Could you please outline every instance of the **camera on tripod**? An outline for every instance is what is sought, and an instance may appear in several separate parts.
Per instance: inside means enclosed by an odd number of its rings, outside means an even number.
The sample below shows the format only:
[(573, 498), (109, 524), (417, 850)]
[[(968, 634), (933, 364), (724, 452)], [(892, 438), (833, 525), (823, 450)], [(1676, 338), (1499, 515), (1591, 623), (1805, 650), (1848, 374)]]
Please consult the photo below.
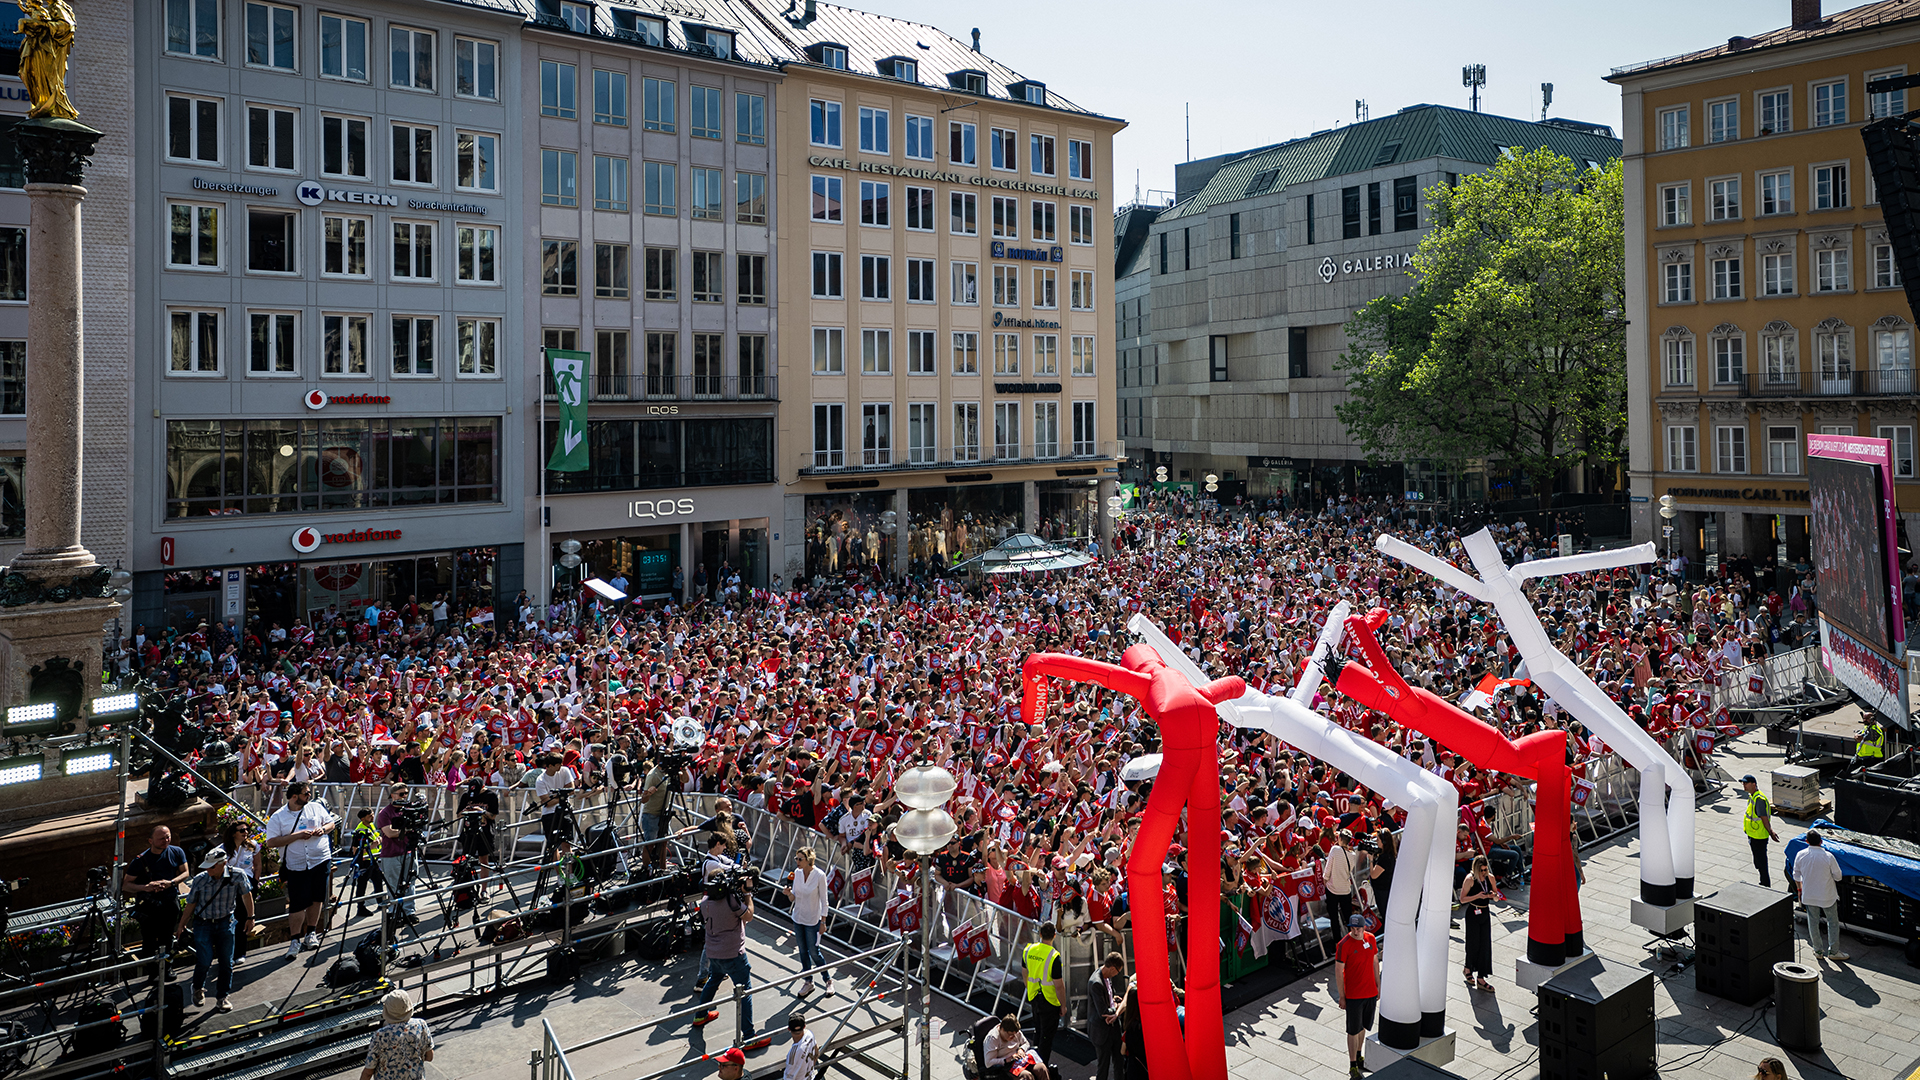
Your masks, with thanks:
[(416, 796), (405, 802), (397, 802), (392, 805), (394, 812), (392, 827), (401, 834), (409, 846), (418, 847), (431, 824), (428, 805), (424, 797)]
[(730, 897), (742, 901), (751, 900), (759, 884), (760, 868), (752, 864), (741, 864), (711, 871), (706, 883), (706, 896), (711, 899), (725, 899)]
[(92, 896), (104, 896), (110, 892), (114, 869), (110, 866), (94, 866), (87, 869), (86, 876), (86, 886), (88, 894)]

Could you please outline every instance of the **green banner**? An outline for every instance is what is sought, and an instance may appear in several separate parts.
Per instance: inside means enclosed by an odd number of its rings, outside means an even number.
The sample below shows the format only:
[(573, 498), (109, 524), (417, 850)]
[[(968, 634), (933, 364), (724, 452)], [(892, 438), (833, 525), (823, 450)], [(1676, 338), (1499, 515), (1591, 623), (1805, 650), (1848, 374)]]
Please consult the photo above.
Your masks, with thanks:
[(576, 351), (545, 349), (552, 386), (559, 404), (560, 414), (555, 444), (547, 468), (552, 471), (578, 472), (588, 470), (587, 380), (590, 364), (590, 353)]

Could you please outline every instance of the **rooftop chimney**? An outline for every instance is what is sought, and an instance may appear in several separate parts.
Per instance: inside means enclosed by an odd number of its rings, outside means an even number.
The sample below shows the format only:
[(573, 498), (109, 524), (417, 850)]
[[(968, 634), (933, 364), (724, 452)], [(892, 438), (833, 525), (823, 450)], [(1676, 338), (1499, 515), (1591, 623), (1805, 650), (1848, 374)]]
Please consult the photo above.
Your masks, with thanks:
[(1822, 22), (1821, 0), (1792, 0), (1792, 30), (1809, 30), (1817, 28)]
[(972, 50), (977, 53), (980, 52), (980, 45), (981, 31), (977, 28), (972, 28)]

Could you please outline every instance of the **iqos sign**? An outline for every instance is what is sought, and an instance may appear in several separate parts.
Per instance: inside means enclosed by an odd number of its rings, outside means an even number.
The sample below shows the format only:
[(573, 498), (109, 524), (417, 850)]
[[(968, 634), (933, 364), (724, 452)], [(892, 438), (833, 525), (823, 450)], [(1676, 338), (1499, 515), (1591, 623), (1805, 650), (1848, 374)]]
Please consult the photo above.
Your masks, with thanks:
[(655, 519), (692, 516), (695, 508), (692, 499), (661, 499), (659, 500), (636, 500), (629, 503), (628, 509), (630, 519)]

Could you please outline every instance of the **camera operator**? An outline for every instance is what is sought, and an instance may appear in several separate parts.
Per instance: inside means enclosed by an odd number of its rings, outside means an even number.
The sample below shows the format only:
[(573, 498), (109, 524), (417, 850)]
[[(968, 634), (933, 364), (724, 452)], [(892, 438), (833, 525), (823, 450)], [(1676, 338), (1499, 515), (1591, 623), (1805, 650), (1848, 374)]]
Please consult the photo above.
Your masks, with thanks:
[(123, 892), (133, 898), (135, 918), (140, 927), (144, 953), (150, 956), (171, 946), (180, 911), (179, 885), (189, 877), (190, 865), (182, 848), (173, 845), (170, 828), (157, 824), (150, 833), (150, 846), (129, 861), (123, 872)]
[(548, 752), (537, 761), (543, 772), (536, 778), (535, 786), (536, 800), (542, 809), (542, 831), (547, 852), (552, 853), (557, 839), (561, 838), (568, 826), (568, 819), (563, 811), (568, 808), (566, 801), (576, 788), (577, 777), (572, 769), (564, 764), (561, 754)]
[[(670, 795), (675, 788), (683, 789), (692, 783), (691, 771), (684, 763), (657, 752), (640, 785), (642, 842), (663, 840)], [(667, 845), (663, 843), (648, 843), (643, 849), (643, 865), (662, 872), (665, 866)]]
[(480, 776), (474, 776), (465, 782), (457, 811), (461, 824), (457, 844), (457, 854), (466, 856), (478, 864), (476, 873), (483, 876), (488, 873), (496, 852), (495, 825), (500, 809), (498, 794), (488, 789)]
[(395, 786), (391, 802), (376, 815), (375, 822), (381, 838), (378, 861), (381, 874), (387, 885), (390, 901), (404, 920), (413, 921), (414, 913), (411, 892), (413, 866), (408, 856), (416, 851), (420, 837), (418, 831), (425, 815), (425, 805), (410, 803), (407, 788)]
[[(740, 993), (740, 1037), (744, 1042), (755, 1035), (752, 1017), (751, 979), (749, 960), (745, 950), (744, 927), (755, 915), (751, 892), (741, 893), (729, 882), (717, 881), (710, 886), (699, 908), (705, 932), (703, 958), (713, 976), (705, 979), (698, 1004), (703, 1007), (712, 1002), (718, 989), (720, 975), (729, 979)], [(720, 1016), (716, 1010), (709, 1010), (693, 1018), (692, 1025), (702, 1027)]]

